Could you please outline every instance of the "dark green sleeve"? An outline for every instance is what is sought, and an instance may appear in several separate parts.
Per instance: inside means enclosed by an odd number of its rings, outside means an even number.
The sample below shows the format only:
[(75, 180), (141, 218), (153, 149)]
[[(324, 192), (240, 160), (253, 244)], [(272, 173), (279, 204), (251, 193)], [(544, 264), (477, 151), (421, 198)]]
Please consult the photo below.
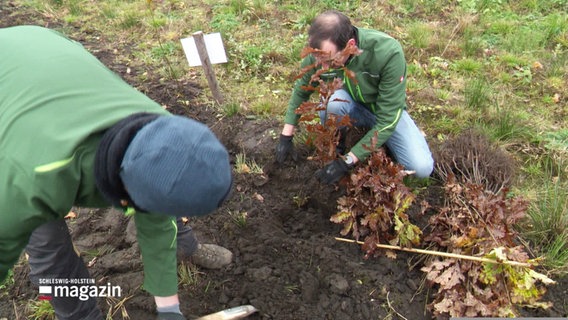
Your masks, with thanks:
[[(311, 77), (314, 73), (314, 70), (310, 70), (312, 71), (307, 72), (300, 78), (295, 82), (291, 97), (289, 101), (287, 111), (285, 117), (285, 123), (288, 124), (296, 125), (300, 116), (294, 112), (303, 102), (307, 101), (313, 92), (302, 89), (303, 86), (307, 86), (309, 84)], [(302, 61), (301, 66), (302, 69), (306, 67), (315, 62), (315, 60), (312, 56), (308, 56)]]
[(175, 218), (163, 215), (146, 213), (137, 213), (134, 215), (137, 231), (137, 236), (142, 257), (144, 269), (144, 289), (153, 295), (162, 297), (169, 296), (176, 294), (178, 289), (177, 274), (177, 259), (176, 255), (177, 247), (177, 228)]
[(390, 56), (388, 61), (381, 72), (381, 80), (378, 87), (378, 94), (377, 101), (374, 107), (377, 121), (376, 125), (370, 130), (366, 134), (351, 150), (360, 161), (364, 160), (371, 154), (364, 146), (370, 147), (373, 137), (377, 137), (376, 147), (382, 146), (394, 131), (403, 111), (406, 107), (406, 61), (401, 47)]
[(0, 201), (0, 282), (4, 281), (8, 274), (8, 272), (17, 262), (25, 248), (34, 229), (44, 223), (56, 218), (55, 214), (50, 213), (46, 206), (42, 206), (40, 201), (36, 198), (32, 200), (26, 195), (26, 191), (30, 189), (31, 181), (28, 176), (21, 168), (8, 158), (0, 155), (0, 195), (2, 198)]
[[(9, 271), (17, 262), (26, 245), (27, 245), (27, 239), (31, 234), (26, 235), (18, 235), (14, 238), (9, 238), (4, 235), (0, 236), (0, 284), (6, 279)], [(3, 232), (2, 228), (0, 228), (0, 232)]]

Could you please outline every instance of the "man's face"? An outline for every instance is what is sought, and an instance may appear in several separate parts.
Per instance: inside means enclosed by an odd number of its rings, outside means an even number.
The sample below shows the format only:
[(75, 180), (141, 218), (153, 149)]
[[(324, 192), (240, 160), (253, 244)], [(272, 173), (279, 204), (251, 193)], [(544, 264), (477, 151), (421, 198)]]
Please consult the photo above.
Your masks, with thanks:
[[(329, 56), (331, 59), (331, 68), (335, 68), (343, 66), (346, 61), (349, 57), (344, 57), (340, 58), (335, 56), (339, 53), (339, 51), (336, 45), (329, 40), (323, 40), (321, 43), (321, 48), (319, 49), (325, 52), (329, 52)], [(330, 67), (330, 61), (326, 61), (322, 63), (322, 69), (326, 69)], [(338, 59), (333, 59), (336, 58)]]

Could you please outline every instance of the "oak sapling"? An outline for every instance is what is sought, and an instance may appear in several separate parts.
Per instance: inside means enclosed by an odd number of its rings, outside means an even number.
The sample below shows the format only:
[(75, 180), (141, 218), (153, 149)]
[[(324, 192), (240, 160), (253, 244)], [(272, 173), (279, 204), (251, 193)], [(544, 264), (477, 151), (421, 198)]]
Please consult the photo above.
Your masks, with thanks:
[(362, 239), (364, 243), (361, 248), (366, 252), (366, 257), (375, 256), (385, 253), (392, 257), (396, 256), (393, 251), (377, 250), (377, 244), (383, 243), (407, 247), (420, 246), (422, 232), (418, 227), (410, 222), (407, 211), (415, 200), (415, 196), (410, 189), (402, 182), (406, 174), (401, 165), (394, 162), (388, 157), (384, 149), (380, 148), (373, 152), (365, 164), (358, 166), (350, 176), (346, 188), (346, 194), (338, 200), (338, 212), (331, 217), (331, 221), (345, 225), (341, 232), (343, 236), (350, 234), (357, 240)]
[[(376, 251), (376, 244), (387, 243), (409, 247), (420, 243), (421, 230), (410, 222), (406, 212), (416, 198), (409, 188), (404, 185), (403, 179), (406, 174), (401, 165), (395, 164), (386, 154), (382, 148), (376, 148), (376, 137), (371, 141), (372, 146), (364, 146), (372, 153), (367, 161), (361, 161), (347, 179), (343, 179), (346, 185), (346, 195), (338, 199), (338, 213), (331, 218), (333, 222), (344, 225), (341, 235), (352, 234), (355, 239), (364, 239), (363, 248), (368, 256), (378, 254), (382, 251)], [(352, 125), (348, 115), (339, 118), (332, 114), (326, 114), (324, 125), (319, 120), (319, 112), (325, 111), (333, 93), (344, 85), (340, 78), (326, 79), (323, 75), (330, 72), (330, 66), (342, 72), (345, 77), (356, 83), (355, 74), (342, 64), (348, 56), (361, 54), (360, 50), (354, 45), (349, 44), (345, 49), (332, 56), (328, 52), (312, 48), (305, 48), (302, 53), (302, 58), (310, 54), (316, 59), (314, 63), (302, 69), (298, 78), (305, 76), (308, 72), (312, 72), (310, 85), (302, 88), (309, 91), (317, 91), (320, 99), (316, 102), (305, 101), (296, 111), (300, 115), (300, 122), (304, 123), (310, 134), (307, 143), (314, 146), (316, 155), (312, 158), (322, 165), (338, 158), (337, 148), (340, 136), (340, 128), (351, 127)]]
[(347, 78), (355, 81), (355, 74), (338, 61), (344, 61), (347, 56), (360, 54), (360, 50), (355, 45), (348, 45), (345, 49), (339, 52), (335, 56), (331, 56), (329, 52), (312, 48), (304, 48), (301, 55), (303, 58), (310, 54), (316, 59), (314, 63), (302, 69), (299, 75), (296, 79), (302, 77), (309, 72), (313, 72), (310, 79), (311, 85), (302, 87), (304, 90), (317, 92), (319, 98), (317, 102), (306, 101), (300, 105), (296, 112), (301, 115), (299, 121), (305, 125), (306, 129), (309, 134), (306, 143), (310, 145), (314, 146), (316, 155), (312, 158), (317, 161), (322, 165), (336, 159), (338, 156), (336, 149), (339, 142), (339, 129), (345, 127), (352, 127), (348, 114), (340, 118), (332, 114), (326, 114), (324, 123), (322, 125), (319, 113), (321, 111), (325, 113), (332, 94), (343, 86), (343, 80), (336, 78), (329, 80), (322, 78), (322, 75), (330, 71), (330, 66), (334, 66), (335, 70), (342, 71)]

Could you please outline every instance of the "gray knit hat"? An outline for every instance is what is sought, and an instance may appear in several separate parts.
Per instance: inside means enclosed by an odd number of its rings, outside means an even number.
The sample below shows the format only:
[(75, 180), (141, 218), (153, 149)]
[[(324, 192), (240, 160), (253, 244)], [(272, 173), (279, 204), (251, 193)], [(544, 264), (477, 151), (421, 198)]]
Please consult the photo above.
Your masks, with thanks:
[(141, 128), (136, 134), (126, 150), (120, 169), (120, 176), (127, 192), (137, 207), (149, 212), (160, 213), (178, 216), (196, 216), (208, 214), (218, 208), (228, 195), (232, 185), (232, 175), (228, 152), (206, 125), (185, 117), (168, 115), (159, 117)]

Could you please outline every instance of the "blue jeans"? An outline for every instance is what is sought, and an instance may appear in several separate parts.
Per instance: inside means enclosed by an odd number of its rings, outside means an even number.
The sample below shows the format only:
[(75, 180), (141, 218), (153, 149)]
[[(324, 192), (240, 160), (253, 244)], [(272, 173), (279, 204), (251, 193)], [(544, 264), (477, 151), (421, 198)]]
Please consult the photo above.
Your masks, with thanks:
[[(385, 144), (397, 162), (404, 166), (405, 170), (411, 170), (415, 171), (415, 176), (421, 178), (429, 177), (433, 170), (434, 161), (428, 145), (424, 137), (406, 110), (404, 110), (398, 123), (393, 133), (385, 143)], [(347, 91), (342, 89), (336, 91), (331, 97), (326, 111), (320, 111), (320, 117), (324, 123), (326, 118), (326, 112), (340, 116), (348, 114), (355, 127), (372, 128), (376, 122), (376, 117), (371, 111), (361, 104), (354, 101)]]

